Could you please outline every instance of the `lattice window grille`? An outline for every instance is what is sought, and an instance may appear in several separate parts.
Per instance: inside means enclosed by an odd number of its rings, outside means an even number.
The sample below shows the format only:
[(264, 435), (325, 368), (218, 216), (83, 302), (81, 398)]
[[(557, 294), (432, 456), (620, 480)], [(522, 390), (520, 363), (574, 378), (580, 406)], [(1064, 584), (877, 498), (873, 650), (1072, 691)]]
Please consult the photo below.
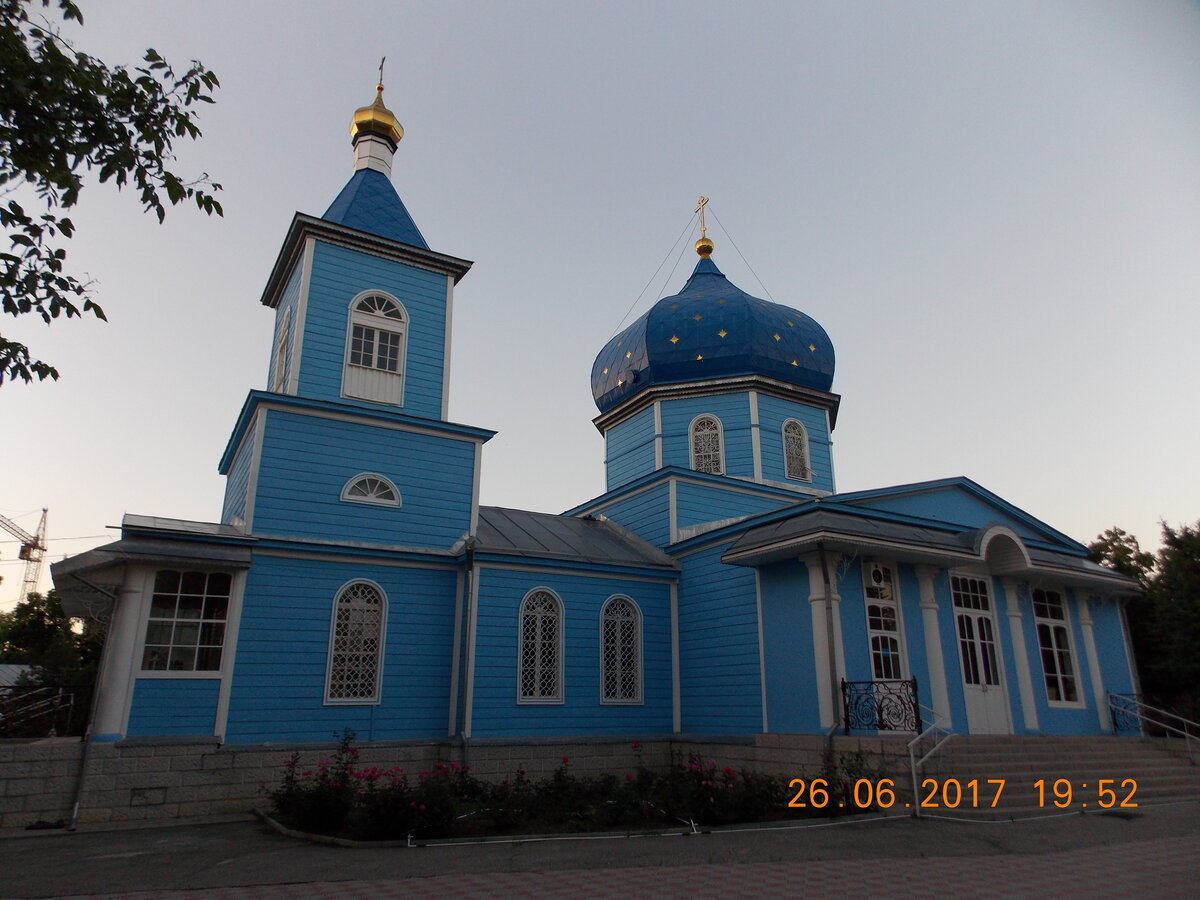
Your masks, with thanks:
[(696, 471), (712, 474), (723, 474), (723, 467), (720, 426), (716, 419), (707, 416), (697, 420), (692, 427), (692, 447), (693, 467)]
[(520, 621), (521, 636), (519, 686), (521, 699), (527, 701), (561, 701), (561, 610), (558, 598), (546, 591), (539, 591), (530, 595), (522, 606)]
[(220, 671), (231, 590), (232, 577), (229, 573), (167, 570), (156, 571), (141, 665), (142, 671), (178, 671), (215, 672)]
[(602, 615), (602, 662), (603, 700), (607, 702), (641, 702), (641, 632), (639, 611), (631, 601), (623, 598), (614, 598), (605, 605)]
[(794, 479), (805, 480), (811, 479), (812, 473), (809, 457), (809, 448), (807, 434), (802, 424), (794, 420), (788, 420), (783, 427), (786, 477)]
[(358, 302), (354, 308), (351, 334), (350, 355), (350, 365), (393, 373), (399, 372), (404, 328), (404, 314), (395, 302), (379, 295), (369, 295)]
[(381, 592), (371, 584), (356, 582), (344, 588), (338, 595), (335, 606), (327, 698), (332, 701), (370, 702), (378, 699), (379, 666), (382, 647), (384, 615), (384, 601)]

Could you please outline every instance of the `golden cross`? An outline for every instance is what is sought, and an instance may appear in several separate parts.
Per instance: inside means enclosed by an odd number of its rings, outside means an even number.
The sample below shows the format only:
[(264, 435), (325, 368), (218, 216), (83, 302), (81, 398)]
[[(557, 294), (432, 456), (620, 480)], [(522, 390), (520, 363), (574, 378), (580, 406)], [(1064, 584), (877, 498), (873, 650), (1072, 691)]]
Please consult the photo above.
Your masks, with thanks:
[(376, 88), (380, 91), (382, 91), (384, 86), (383, 83), (383, 75), (384, 65), (386, 61), (386, 56), (381, 58), (381, 62), (379, 68), (379, 80)]
[(699, 213), (700, 219), (701, 237), (706, 238), (706, 229), (704, 208), (709, 201), (709, 198), (701, 195), (699, 198), (699, 202), (695, 212)]

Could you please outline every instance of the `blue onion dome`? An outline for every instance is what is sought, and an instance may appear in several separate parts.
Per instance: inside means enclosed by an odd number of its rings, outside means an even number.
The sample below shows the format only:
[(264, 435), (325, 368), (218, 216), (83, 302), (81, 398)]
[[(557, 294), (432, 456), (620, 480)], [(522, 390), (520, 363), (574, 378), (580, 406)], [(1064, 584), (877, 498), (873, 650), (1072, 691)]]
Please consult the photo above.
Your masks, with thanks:
[(749, 295), (728, 281), (709, 257), (704, 253), (681, 292), (658, 301), (649, 311), (609, 341), (596, 358), (591, 375), (593, 397), (602, 414), (651, 385), (692, 382), (732, 376), (759, 375), (805, 388), (828, 392), (832, 385), (835, 362), (833, 345), (823, 328), (810, 316), (791, 308)]

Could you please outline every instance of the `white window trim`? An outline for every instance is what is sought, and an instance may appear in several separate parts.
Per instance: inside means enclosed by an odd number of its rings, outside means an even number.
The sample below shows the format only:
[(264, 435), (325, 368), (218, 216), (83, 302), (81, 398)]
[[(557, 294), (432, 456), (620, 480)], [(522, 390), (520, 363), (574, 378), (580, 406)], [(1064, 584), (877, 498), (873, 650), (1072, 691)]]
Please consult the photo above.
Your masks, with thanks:
[(904, 623), (903, 607), (900, 586), (900, 574), (898, 565), (891, 561), (876, 559), (864, 562), (862, 567), (863, 575), (863, 586), (864, 614), (866, 618), (866, 626), (868, 663), (873, 681), (874, 679), (874, 669), (871, 646), (871, 637), (875, 634), (885, 634), (885, 632), (873, 632), (870, 625), (869, 607), (873, 604), (878, 605), (882, 602), (868, 597), (867, 592), (869, 574), (872, 564), (891, 570), (893, 596), (890, 602), (895, 607), (897, 626), (896, 636), (899, 646), (901, 680), (910, 679), (912, 676), (907, 655), (907, 644)]
[[(237, 572), (232, 572), (226, 567), (206, 565), (171, 566), (161, 565), (145, 569), (145, 585), (142, 595), (142, 607), (138, 615), (136, 638), (137, 656), (132, 667), (132, 679), (171, 679), (219, 680), (227, 667), (231, 667), (235, 648), (230, 642), (230, 627), (234, 591), (239, 589)], [(143, 669), (144, 657), (150, 621), (156, 576), (159, 571), (202, 572), (207, 575), (216, 573), (229, 574), (232, 579), (222, 645), (221, 667), (214, 670), (199, 670)]]
[[(379, 705), (383, 699), (381, 689), (386, 642), (389, 604), (387, 594), (377, 582), (366, 578), (353, 578), (342, 584), (334, 593), (331, 605), (327, 659), (323, 698), (323, 706), (366, 706)], [(362, 583), (368, 585), (378, 591), (381, 599), (379, 644), (376, 657), (374, 695), (370, 698), (330, 698), (336, 633), (338, 601), (345, 591), (353, 585)]]
[[(342, 366), (342, 377), (340, 396), (348, 399), (391, 406), (404, 407), (408, 383), (407, 362), (408, 358), (407, 347), (412, 320), (406, 307), (398, 298), (386, 291), (379, 289), (368, 289), (356, 294), (348, 303), (345, 333), (345, 342)], [(360, 301), (369, 296), (380, 296), (396, 304), (403, 317), (403, 323), (396, 375), (400, 377), (400, 394), (396, 400), (378, 400), (361, 397), (348, 393), (346, 384), (347, 374), (352, 367), (350, 362), (352, 342), (355, 308)]]
[[(563, 705), (565, 701), (565, 667), (564, 663), (565, 631), (565, 605), (557, 592), (545, 586), (537, 586), (528, 591), (519, 606), (517, 621), (516, 686), (517, 704), (523, 706)], [(522, 693), (522, 685), (524, 669), (524, 647), (523, 622), (526, 606), (532, 597), (540, 593), (545, 593), (551, 596), (557, 604), (558, 616), (557, 638), (558, 644), (556, 658), (557, 669), (556, 678), (557, 695), (550, 697), (525, 697)]]
[[(807, 427), (800, 421), (794, 417), (790, 417), (782, 423), (780, 434), (783, 448), (784, 477), (792, 481), (811, 483), (814, 477), (814, 470), (811, 452), (811, 444)], [(788, 470), (788, 454), (786, 429), (789, 424), (795, 424), (800, 430), (803, 446), (803, 451), (805, 467), (805, 474), (801, 476), (792, 476)], [(889, 566), (895, 575), (894, 567)]]
[(287, 382), (287, 371), (289, 331), (291, 316), (291, 308), (286, 308), (280, 318), (279, 329), (276, 336), (275, 357), (275, 364), (271, 387), (272, 392), (282, 393), (286, 390)]
[[(1083, 690), (1083, 678), (1079, 665), (1075, 647), (1076, 642), (1072, 624), (1068, 594), (1064, 588), (1030, 586), (1030, 606), (1034, 627), (1034, 643), (1037, 649), (1039, 668), (1042, 674), (1042, 686), (1048, 707), (1052, 709), (1079, 709), (1086, 708)], [(1065, 629), (1068, 641), (1068, 652), (1070, 656), (1077, 697), (1076, 701), (1050, 700), (1045, 681), (1046, 675), (1041, 646), (1037, 633), (1037, 627), (1040, 623), (1053, 627), (1060, 626)], [(1033, 592), (1040, 589), (1045, 592), (1058, 594), (1064, 614), (1063, 620), (1044, 618), (1037, 615)], [(1062, 674), (1057, 674), (1061, 681)]]
[[(643, 613), (638, 603), (626, 594), (616, 594), (609, 597), (601, 607), (599, 618), (599, 692), (601, 705), (610, 706), (644, 706), (644, 668)], [(627, 699), (605, 697), (605, 672), (604, 627), (605, 613), (612, 604), (618, 601), (628, 602), (635, 614), (637, 663), (637, 684), (635, 697)]]
[(688, 427), (688, 440), (691, 469), (699, 472), (696, 463), (695, 428), (698, 422), (707, 419), (716, 423), (720, 460), (720, 471), (716, 473), (701, 473), (705, 474), (716, 474), (723, 475), (727, 474), (726, 453), (724, 443), (723, 424), (717, 415), (710, 413), (702, 413), (693, 418)]
[[(402, 496), (395, 484), (392, 480), (376, 472), (361, 472), (348, 480), (343, 487), (340, 496), (341, 501), (346, 502), (397, 508), (402, 505)], [(396, 498), (394, 501), (368, 497), (352, 496), (349, 492), (353, 485), (363, 478), (374, 478), (386, 484), (394, 493)]]

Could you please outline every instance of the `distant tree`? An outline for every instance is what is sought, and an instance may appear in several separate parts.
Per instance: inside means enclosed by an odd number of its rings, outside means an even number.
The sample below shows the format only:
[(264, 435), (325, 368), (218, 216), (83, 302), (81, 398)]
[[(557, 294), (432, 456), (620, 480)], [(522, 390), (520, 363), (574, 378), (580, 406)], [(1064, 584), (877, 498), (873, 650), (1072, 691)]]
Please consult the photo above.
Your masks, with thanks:
[[(94, 172), (100, 181), (135, 186), (144, 209), (163, 220), (167, 204), (193, 200), (204, 213), (223, 213), (212, 193), (221, 189), (205, 175), (190, 182), (171, 171), (174, 141), (200, 137), (194, 104), (212, 102), (211, 92), (219, 86), (216, 75), (194, 60), (181, 76), (153, 49), (146, 50), (141, 67), (110, 66), (74, 48), (50, 21), (30, 11), (56, 7), (62, 21), (84, 21), (74, 0), (0, 0), (0, 195), (26, 185), (33, 190), (42, 209), (29, 212), (13, 198), (0, 203), (0, 226), (7, 241), (0, 241), (0, 308), (14, 316), (35, 312), (45, 322), (91, 313), (105, 320), (101, 307), (92, 298), (92, 285), (68, 273), (62, 241), (72, 237), (76, 227), (64, 213), (77, 203), (86, 172)], [(57, 368), (31, 356), (27, 345), (0, 336), (0, 379), (59, 378)]]
[(1128, 619), (1143, 690), (1157, 704), (1167, 706), (1194, 720), (1200, 717), (1200, 539), (1200, 520), (1195, 525), (1174, 528), (1162, 522), (1162, 545), (1156, 558), (1140, 550), (1136, 538), (1117, 528), (1108, 530), (1089, 546), (1095, 560), (1139, 579), (1144, 591), (1127, 606)]
[(0, 662), (32, 665), (32, 673), (24, 677), (25, 682), (37, 685), (55, 685), (86, 687), (94, 682), (103, 639), (102, 629), (95, 622), (86, 622), (77, 628), (74, 621), (65, 615), (55, 590), (44, 594), (32, 593), (10, 612), (0, 614)]

